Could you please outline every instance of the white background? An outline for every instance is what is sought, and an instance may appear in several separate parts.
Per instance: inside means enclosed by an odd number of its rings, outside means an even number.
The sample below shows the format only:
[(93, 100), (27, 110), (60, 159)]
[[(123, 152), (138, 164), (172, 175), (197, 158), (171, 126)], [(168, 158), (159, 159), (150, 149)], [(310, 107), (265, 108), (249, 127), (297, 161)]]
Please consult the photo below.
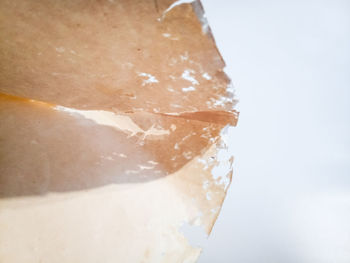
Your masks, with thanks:
[(238, 109), (241, 113), (238, 125), (230, 139), (235, 154), (234, 178), (221, 213), (200, 259), (199, 263), (254, 262), (261, 263), (350, 262), (350, 91), (350, 1), (346, 0), (278, 0), (202, 0), (204, 8), (218, 46), (227, 64), (226, 71), (232, 79), (239, 101)]

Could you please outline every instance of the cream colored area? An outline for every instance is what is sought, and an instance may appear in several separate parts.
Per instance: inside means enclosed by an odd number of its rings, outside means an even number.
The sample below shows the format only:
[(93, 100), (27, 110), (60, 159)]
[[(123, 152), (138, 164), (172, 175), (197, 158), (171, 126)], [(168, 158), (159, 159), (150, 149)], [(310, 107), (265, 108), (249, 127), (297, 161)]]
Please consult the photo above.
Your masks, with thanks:
[[(177, 172), (161, 179), (139, 184), (116, 184), (85, 191), (59, 193), (51, 193), (43, 196), (21, 197), (0, 199), (0, 261), (9, 263), (16, 262), (48, 262), (52, 263), (73, 262), (95, 263), (102, 262), (196, 262), (202, 248), (191, 247), (179, 229), (186, 222), (191, 224), (202, 225), (208, 234), (216, 218), (225, 194), (224, 186), (216, 183), (211, 174), (211, 169), (215, 166), (215, 162), (211, 161), (211, 156), (217, 153), (213, 145), (203, 156), (195, 158)], [(207, 191), (213, 192), (213, 197), (210, 201), (206, 199)], [(207, 190), (203, 189), (202, 185), (204, 181), (210, 182)], [(208, 169), (203, 170), (203, 161), (208, 164)]]
[(0, 225), (1, 229), (0, 246), (0, 262), (7, 262), (97, 262), (182, 262), (198, 254), (200, 250), (189, 246), (186, 240), (177, 230), (183, 220), (188, 217), (186, 203), (167, 180), (158, 180), (148, 184), (114, 185), (95, 190), (74, 193), (60, 194), (51, 194), (42, 197), (22, 198), (6, 200), (1, 200)]
[(87, 119), (94, 121), (96, 124), (108, 126), (112, 127), (124, 132), (130, 136), (133, 136), (139, 133), (143, 134), (143, 138), (150, 136), (158, 136), (169, 135), (171, 131), (162, 129), (158, 129), (153, 126), (148, 130), (144, 130), (139, 127), (131, 118), (125, 115), (118, 115), (112, 112), (101, 110), (78, 110), (61, 106), (56, 106), (54, 109), (70, 113), (71, 114), (78, 114), (82, 116)]

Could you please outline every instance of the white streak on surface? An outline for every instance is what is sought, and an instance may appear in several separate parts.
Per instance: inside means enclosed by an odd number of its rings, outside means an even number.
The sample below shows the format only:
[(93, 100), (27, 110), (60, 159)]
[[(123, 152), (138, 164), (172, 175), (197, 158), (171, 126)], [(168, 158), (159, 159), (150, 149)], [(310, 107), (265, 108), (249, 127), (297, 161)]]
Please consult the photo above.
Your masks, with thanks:
[(71, 114), (77, 114), (82, 116), (87, 119), (91, 120), (100, 125), (110, 126), (128, 134), (130, 136), (134, 136), (137, 134), (143, 134), (143, 139), (150, 135), (155, 136), (161, 136), (170, 134), (169, 130), (158, 129), (153, 126), (148, 130), (144, 130), (137, 125), (129, 116), (123, 115), (118, 115), (112, 112), (105, 111), (101, 110), (79, 110), (68, 108), (61, 106), (56, 106), (55, 109), (61, 111), (67, 112)]
[(184, 71), (181, 76), (182, 78), (190, 82), (194, 85), (199, 85), (199, 82), (190, 74), (194, 74), (196, 72), (193, 70), (188, 69), (184, 70)]
[(139, 170), (149, 170), (154, 169), (154, 166), (147, 166), (143, 165), (139, 165), (137, 166), (141, 169)]
[(205, 72), (205, 73), (202, 74), (202, 77), (208, 80), (211, 80), (212, 78), (209, 74)]
[(179, 0), (177, 1), (176, 1), (167, 8), (162, 14), (161, 18), (158, 18), (158, 21), (162, 21), (165, 17), (167, 13), (173, 9), (173, 8), (182, 4), (189, 3), (191, 3), (195, 1), (193, 0)]
[(145, 138), (150, 135), (156, 136), (169, 135), (170, 133), (170, 131), (168, 130), (158, 129), (154, 127), (154, 124), (149, 130), (145, 131), (144, 132), (144, 138)]
[(214, 107), (217, 106), (225, 106), (226, 103), (228, 103), (232, 102), (232, 99), (230, 98), (226, 98), (228, 97), (221, 96), (218, 100), (217, 99), (213, 105)]
[(192, 86), (190, 86), (186, 88), (182, 88), (183, 93), (184, 92), (195, 91), (195, 88)]
[(143, 86), (148, 85), (146, 84), (156, 83), (160, 82), (152, 75), (148, 73), (139, 73), (138, 75), (142, 77), (146, 77), (148, 79), (144, 79), (142, 85)]

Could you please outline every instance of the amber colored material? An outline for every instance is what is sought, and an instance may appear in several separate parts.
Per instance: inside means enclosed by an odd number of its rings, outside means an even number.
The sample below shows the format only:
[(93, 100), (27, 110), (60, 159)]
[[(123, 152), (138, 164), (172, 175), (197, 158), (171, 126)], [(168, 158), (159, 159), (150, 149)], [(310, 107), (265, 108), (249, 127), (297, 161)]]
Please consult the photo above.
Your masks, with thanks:
[(199, 1), (183, 4), (168, 0), (141, 1), (131, 0), (61, 0), (5, 0), (0, 2), (0, 262), (195, 262), (201, 249), (191, 246), (179, 228), (185, 223), (201, 226), (209, 234), (221, 207), (231, 176), (230, 171), (219, 178), (211, 172), (225, 161), (231, 169), (232, 157), (222, 162), (216, 159), (220, 151), (225, 151), (225, 144), (221, 137), (225, 126), (236, 125), (238, 113), (233, 110), (234, 102), (229, 80), (223, 71), (224, 63), (216, 47)]

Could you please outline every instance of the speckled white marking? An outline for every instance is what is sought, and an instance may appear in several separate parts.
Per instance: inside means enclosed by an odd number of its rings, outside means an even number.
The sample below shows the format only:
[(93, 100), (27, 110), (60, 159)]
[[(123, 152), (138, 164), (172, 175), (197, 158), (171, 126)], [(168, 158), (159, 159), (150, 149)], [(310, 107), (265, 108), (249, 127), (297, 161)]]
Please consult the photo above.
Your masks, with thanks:
[(225, 104), (231, 102), (232, 100), (231, 98), (227, 98), (227, 97), (222, 96), (217, 100), (215, 101), (214, 106), (225, 106)]
[(141, 169), (139, 170), (149, 170), (154, 169), (154, 166), (147, 166), (143, 165), (139, 165), (137, 166)]
[(182, 88), (182, 91), (185, 92), (195, 91), (196, 89), (192, 86), (190, 86), (186, 88)]
[(185, 69), (181, 76), (181, 77), (186, 80), (192, 83), (192, 85), (199, 85), (199, 82), (190, 74), (194, 74), (195, 72), (196, 71), (189, 69)]
[(146, 84), (157, 83), (159, 82), (156, 78), (156, 77), (148, 73), (139, 73), (138, 75), (142, 77), (146, 77), (148, 79), (144, 79), (142, 85), (143, 86), (148, 85)]
[(205, 72), (205, 73), (202, 74), (202, 77), (208, 80), (211, 80), (212, 78), (209, 74)]
[(217, 165), (213, 167), (212, 172), (213, 179), (214, 179), (216, 184), (220, 185), (224, 185), (224, 189), (226, 190), (230, 182), (230, 178), (229, 176), (232, 171), (232, 150), (229, 146), (228, 141), (228, 139), (230, 135), (230, 126), (226, 126), (221, 132), (221, 144), (218, 149), (217, 158), (216, 156)]

